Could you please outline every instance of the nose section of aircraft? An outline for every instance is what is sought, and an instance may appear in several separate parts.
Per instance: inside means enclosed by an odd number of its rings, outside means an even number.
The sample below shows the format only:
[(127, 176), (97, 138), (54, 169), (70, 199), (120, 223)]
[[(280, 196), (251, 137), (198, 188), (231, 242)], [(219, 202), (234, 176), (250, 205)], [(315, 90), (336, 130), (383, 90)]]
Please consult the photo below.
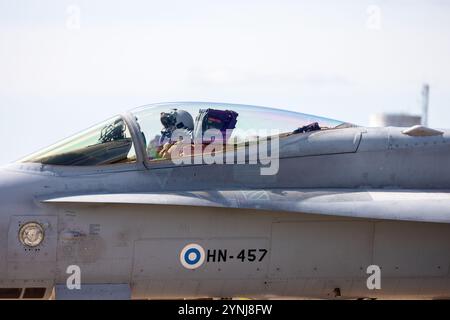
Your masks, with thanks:
[(2, 227), (6, 223), (5, 219), (9, 219), (10, 216), (15, 215), (23, 215), (30, 214), (36, 207), (34, 200), (35, 187), (38, 180), (38, 176), (25, 172), (21, 172), (0, 168), (0, 220)]
[(12, 175), (7, 172), (6, 170), (0, 169), (0, 229), (2, 229), (2, 234), (6, 234), (4, 228), (8, 223), (8, 219), (13, 208), (14, 199), (17, 197), (17, 190), (14, 185), (15, 185)]
[(18, 181), (15, 176), (6, 170), (0, 168), (0, 280), (6, 279), (7, 265), (7, 255), (9, 227), (11, 217), (17, 212), (21, 212), (19, 208), (21, 204), (20, 198), (19, 185)]
[(3, 167), (4, 168), (0, 168), (0, 275), (3, 273), (1, 269), (5, 267), (1, 262), (5, 263), (6, 259), (6, 250), (8, 243), (9, 225), (13, 216), (17, 216), (32, 215), (38, 213), (38, 208), (35, 201), (36, 190), (39, 190), (42, 185), (42, 177), (38, 175), (23, 171), (18, 171)]
[(6, 215), (10, 208), (11, 196), (13, 193), (13, 185), (14, 185), (12, 177), (7, 171), (1, 168), (0, 169), (0, 219), (1, 219)]

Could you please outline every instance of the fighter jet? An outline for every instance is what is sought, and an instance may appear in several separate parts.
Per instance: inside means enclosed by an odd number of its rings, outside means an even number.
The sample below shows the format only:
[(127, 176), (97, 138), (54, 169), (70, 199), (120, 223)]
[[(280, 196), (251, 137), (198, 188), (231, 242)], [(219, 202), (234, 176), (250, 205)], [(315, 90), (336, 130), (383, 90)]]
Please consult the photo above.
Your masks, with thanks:
[(372, 128), (285, 110), (223, 103), (176, 102), (148, 105), (117, 116), (58, 143), (1, 168), (0, 173), (0, 299), (128, 299), (267, 298), (290, 297), (326, 299), (373, 299), (410, 298), (437, 299), (450, 298), (450, 132), (421, 126)]

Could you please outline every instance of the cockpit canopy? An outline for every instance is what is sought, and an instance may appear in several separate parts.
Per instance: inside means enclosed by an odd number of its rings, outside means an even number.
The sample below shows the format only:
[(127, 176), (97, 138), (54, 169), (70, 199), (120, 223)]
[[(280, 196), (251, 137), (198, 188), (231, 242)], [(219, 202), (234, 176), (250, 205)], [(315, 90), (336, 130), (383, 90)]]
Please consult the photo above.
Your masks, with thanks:
[[(78, 166), (93, 166), (137, 162), (134, 144), (143, 144), (149, 161), (165, 160), (171, 144), (177, 142), (172, 137), (173, 133), (181, 131), (192, 140), (192, 144), (206, 144), (212, 141), (205, 138), (207, 130), (214, 130), (221, 133), (220, 137), (224, 139), (224, 143), (231, 141), (248, 141), (253, 138), (277, 134), (281, 137), (293, 134), (299, 134), (312, 131), (344, 128), (352, 125), (344, 122), (290, 111), (261, 107), (231, 104), (186, 102), (188, 103), (163, 103), (144, 106), (133, 110), (126, 117), (118, 116), (84, 131), (25, 158), (20, 162), (31, 162), (49, 165)], [(139, 132), (140, 137), (133, 137), (131, 132)], [(136, 130), (129, 129), (134, 126)]]
[(25, 158), (20, 162), (32, 162), (50, 165), (79, 166), (93, 166), (120, 163), (130, 163), (136, 161), (136, 155), (131, 135), (128, 126), (123, 117), (117, 116), (55, 144)]

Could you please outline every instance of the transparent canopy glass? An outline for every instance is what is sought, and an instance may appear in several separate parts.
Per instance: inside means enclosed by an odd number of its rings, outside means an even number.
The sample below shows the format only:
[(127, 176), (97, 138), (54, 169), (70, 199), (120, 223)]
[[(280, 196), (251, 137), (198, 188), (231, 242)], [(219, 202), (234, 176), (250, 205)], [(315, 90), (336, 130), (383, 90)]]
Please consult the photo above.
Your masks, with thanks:
[[(188, 134), (187, 144), (193, 148), (197, 146), (204, 147), (215, 140), (204, 140), (205, 129), (212, 128), (219, 132), (224, 146), (233, 148), (237, 148), (252, 140), (276, 135), (282, 138), (290, 135), (319, 130), (325, 130), (343, 128), (353, 125), (344, 122), (291, 111), (245, 105), (193, 102), (182, 102), (178, 103), (164, 103), (148, 105), (135, 109), (131, 112), (135, 117), (138, 126), (141, 133), (147, 154), (148, 160), (162, 160), (170, 158), (170, 148), (177, 144), (181, 140), (167, 142), (167, 137), (171, 138), (172, 129), (179, 129)], [(19, 162), (31, 162), (52, 165), (75, 166), (94, 166), (136, 162), (136, 155), (130, 131), (123, 117), (117, 116), (25, 158)], [(201, 137), (198, 141), (199, 132)]]
[[(291, 111), (244, 105), (213, 103), (182, 102), (180, 103), (163, 103), (144, 106), (131, 111), (137, 120), (145, 140), (147, 153), (150, 160), (159, 160), (165, 158), (160, 154), (164, 143), (161, 138), (165, 133), (165, 126), (162, 121), (163, 115), (170, 113), (173, 109), (185, 111), (190, 114), (195, 124), (193, 129), (189, 128), (190, 131), (196, 132), (199, 125), (199, 119), (200, 110), (214, 109), (223, 111), (227, 110), (237, 114), (237, 121), (233, 130), (233, 135), (246, 134), (250, 135), (254, 134), (260, 137), (266, 132), (268, 137), (271, 132), (288, 133), (292, 133), (300, 128), (317, 123), (317, 128), (320, 130), (341, 128), (353, 125), (344, 122)], [(238, 137), (244, 140), (250, 138), (248, 137)]]
[(23, 159), (19, 162), (31, 162), (52, 165), (77, 166), (91, 166), (135, 162), (136, 156), (130, 132), (123, 118), (119, 116), (106, 121), (84, 131)]

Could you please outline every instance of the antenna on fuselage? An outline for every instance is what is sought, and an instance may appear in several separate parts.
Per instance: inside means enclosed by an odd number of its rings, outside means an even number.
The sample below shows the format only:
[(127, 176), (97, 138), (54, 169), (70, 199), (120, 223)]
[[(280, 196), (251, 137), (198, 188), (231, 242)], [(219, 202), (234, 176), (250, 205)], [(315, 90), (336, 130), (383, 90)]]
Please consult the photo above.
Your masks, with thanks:
[(422, 93), (422, 115), (421, 124), (424, 126), (428, 126), (428, 119), (429, 99), (429, 93), (430, 89), (428, 84), (425, 83), (423, 86)]

